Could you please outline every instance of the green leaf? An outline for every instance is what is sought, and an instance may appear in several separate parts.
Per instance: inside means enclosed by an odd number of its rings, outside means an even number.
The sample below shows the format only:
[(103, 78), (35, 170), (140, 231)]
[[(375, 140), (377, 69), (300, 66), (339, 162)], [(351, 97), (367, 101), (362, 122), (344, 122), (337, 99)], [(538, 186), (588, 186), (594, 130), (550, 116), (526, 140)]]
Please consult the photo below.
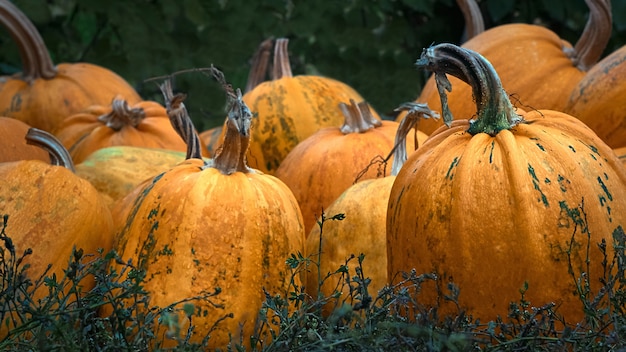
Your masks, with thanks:
[(492, 20), (496, 22), (499, 21), (506, 16), (512, 13), (515, 7), (515, 0), (488, 0), (486, 6), (489, 14)]

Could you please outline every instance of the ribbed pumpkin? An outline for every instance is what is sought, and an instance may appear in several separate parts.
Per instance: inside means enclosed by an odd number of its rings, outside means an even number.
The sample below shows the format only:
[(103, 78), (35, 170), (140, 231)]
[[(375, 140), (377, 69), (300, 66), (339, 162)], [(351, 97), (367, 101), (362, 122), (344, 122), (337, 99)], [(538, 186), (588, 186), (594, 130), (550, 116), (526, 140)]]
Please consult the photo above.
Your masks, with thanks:
[[(384, 171), (380, 167), (380, 160), (392, 150), (398, 123), (394, 121), (381, 121), (371, 114), (371, 110), (366, 102), (362, 101), (357, 104), (353, 99), (349, 105), (345, 103), (340, 104), (335, 108), (344, 114), (344, 124), (340, 126), (323, 128), (301, 142), (288, 154), (274, 174), (285, 183), (293, 192), (300, 206), (304, 220), (305, 232), (309, 233), (324, 209), (330, 205), (340, 194), (358, 180), (364, 180), (384, 176)], [(418, 140), (424, 140), (426, 136), (418, 132)], [(409, 149), (414, 150), (414, 143), (410, 143)]]
[(37, 159), (49, 163), (50, 159), (48, 152), (39, 147), (28, 144), (25, 137), (31, 127), (32, 127), (21, 121), (13, 118), (5, 117), (0, 117), (0, 162)]
[[(292, 75), (287, 49), (288, 39), (280, 38), (275, 41), (273, 64), (272, 79), (259, 84), (244, 95), (244, 100), (256, 117), (253, 120), (252, 134), (248, 158), (250, 166), (270, 174), (274, 173), (282, 161), (297, 144), (322, 128), (341, 126), (344, 117), (337, 108), (338, 104), (352, 100), (363, 101), (363, 97), (347, 84), (328, 77), (313, 75)], [(377, 112), (372, 112), (377, 119)]]
[[(30, 265), (26, 273), (31, 280), (37, 280), (43, 275), (49, 264), (53, 265), (46, 276), (56, 275), (59, 281), (64, 275), (63, 269), (66, 269), (74, 247), (83, 250), (84, 255), (96, 255), (98, 249), (102, 248), (105, 252), (111, 250), (113, 238), (113, 221), (109, 210), (95, 188), (88, 182), (73, 174), (73, 165), (68, 153), (53, 136), (40, 130), (31, 129), (27, 135), (28, 141), (49, 151), (53, 164), (46, 163), (40, 160), (25, 160), (0, 163), (0, 216), (8, 215), (6, 233), (12, 240), (17, 255), (20, 256), (30, 247), (33, 253), (25, 258), (23, 265)], [(89, 276), (81, 282), (83, 293), (94, 287), (93, 277)], [(43, 298), (48, 292), (47, 286), (41, 286), (31, 299), (37, 300)], [(21, 318), (15, 315), (10, 318), (9, 326), (16, 326), (22, 323)], [(5, 320), (0, 326), (0, 337), (7, 335)], [(20, 294), (17, 292), (3, 292), (3, 294)]]
[(626, 45), (611, 53), (593, 66), (572, 92), (564, 111), (580, 119), (593, 130), (610, 146), (614, 148), (626, 146)]
[(97, 150), (80, 163), (75, 165), (77, 175), (89, 181), (101, 194), (108, 202), (112, 206), (115, 201), (122, 198), (136, 188), (140, 183), (172, 168), (185, 160), (185, 152), (175, 151), (164, 149), (127, 146), (113, 146)]
[[(388, 283), (387, 270), (386, 225), (387, 204), (395, 176), (407, 157), (406, 139), (410, 131), (415, 131), (421, 118), (437, 117), (425, 104), (407, 103), (398, 109), (410, 111), (397, 129), (394, 149), (385, 159), (390, 160), (393, 153), (393, 161), (390, 174), (384, 177), (360, 181), (346, 189), (328, 208), (324, 209), (325, 218), (329, 219), (338, 214), (344, 214), (345, 218), (340, 221), (324, 220), (320, 218), (307, 237), (305, 244), (305, 254), (313, 261), (319, 261), (319, 267), (311, 264), (306, 272), (305, 291), (315, 299), (321, 291), (323, 297), (331, 297), (338, 288), (344, 295), (338, 300), (332, 300), (323, 309), (323, 314), (328, 315), (336, 305), (346, 299), (350, 291), (349, 286), (338, 287), (340, 276), (335, 275), (325, 279), (326, 275), (339, 269), (352, 255), (357, 256), (364, 253), (363, 269), (362, 273), (357, 272), (358, 260), (353, 258), (347, 265), (349, 279), (358, 276), (368, 280), (368, 294), (373, 297)], [(325, 280), (320, 288), (320, 279)]]
[(54, 133), (63, 119), (94, 104), (109, 104), (113, 98), (119, 95), (133, 104), (142, 99), (129, 83), (112, 71), (97, 65), (86, 63), (62, 63), (54, 66), (44, 42), (33, 23), (9, 0), (0, 0), (0, 22), (8, 31), (19, 46), (22, 62), (22, 72), (11, 76), (0, 77), (0, 115), (16, 118), (34, 127)]
[[(236, 343), (241, 336), (248, 347), (264, 297), (263, 288), (273, 294), (286, 294), (290, 273), (285, 261), (291, 253), (302, 252), (304, 235), (301, 215), (296, 201), (289, 189), (278, 179), (249, 168), (245, 161), (245, 152), (249, 142), (251, 114), (239, 96), (230, 90), (230, 106), (227, 135), (220, 153), (208, 163), (201, 159), (198, 136), (193, 133), (193, 126), (179, 95), (173, 97), (168, 80), (163, 87), (169, 113), (179, 132), (189, 143), (187, 160), (146, 182), (117, 203), (113, 211), (119, 229), (116, 248), (125, 261), (132, 257), (133, 262), (147, 272), (144, 287), (150, 294), (150, 304), (164, 307), (177, 301), (221, 288), (221, 293), (209, 299), (223, 309), (204, 301), (195, 301), (194, 331), (190, 341), (199, 342), (219, 319), (232, 312), (232, 317), (221, 321), (209, 340), (209, 348), (225, 348), (231, 334)], [(182, 333), (186, 332), (188, 321), (181, 312), (180, 317)], [(158, 333), (159, 340), (165, 331), (163, 327)]]
[[(601, 285), (599, 279), (604, 275), (602, 254), (596, 244), (607, 240), (609, 259), (612, 255), (612, 233), (619, 227), (626, 228), (626, 170), (613, 151), (590, 129), (574, 117), (552, 110), (515, 111), (494, 69), (485, 58), (475, 52), (449, 44), (441, 44), (425, 49), (417, 65), (440, 76), (443, 84), (448, 73), (472, 85), (476, 112), (439, 129), (409, 157), (396, 177), (390, 196), (387, 223), (389, 276), (415, 268), (418, 273), (438, 273), (438, 287), (446, 294), (446, 286), (450, 280), (460, 287), (459, 305), (481, 321), (493, 320), (498, 315), (506, 319), (510, 302), (519, 302), (521, 289), (526, 281), (529, 286), (524, 298), (536, 307), (553, 301), (567, 323), (577, 323), (584, 317), (583, 308), (574, 283), (584, 270), (592, 292), (597, 293)], [(416, 300), (424, 305), (440, 305), (440, 314), (456, 313), (456, 305), (440, 297), (438, 301), (435, 287), (425, 284)], [(573, 275), (568, 273), (568, 262), (572, 265)]]
[[(574, 47), (562, 39), (554, 32), (540, 25), (517, 23), (501, 25), (489, 29), (475, 36), (462, 45), (465, 48), (478, 52), (490, 61), (500, 76), (504, 88), (517, 100), (516, 105), (528, 109), (548, 109), (563, 111), (572, 92), (587, 72), (600, 58), (611, 36), (611, 7), (608, 0), (586, 0), (590, 10), (589, 19), (581, 36)], [(453, 116), (470, 116), (475, 112), (471, 88), (452, 76), (449, 81), (454, 88), (448, 95), (448, 107)], [(437, 83), (437, 74), (428, 79), (417, 100), (428, 104), (434, 110), (447, 114), (443, 109), (440, 97), (441, 91), (450, 89)], [(438, 121), (426, 120), (420, 128), (429, 135), (442, 123)], [(402, 118), (402, 114), (397, 117)]]
[[(62, 122), (56, 135), (70, 152), (75, 163), (80, 163), (92, 153), (97, 150), (106, 147), (123, 145), (174, 150), (185, 152), (187, 147), (182, 138), (176, 133), (169, 120), (165, 107), (154, 101), (142, 101), (130, 106), (124, 99), (114, 99), (109, 105), (94, 105), (81, 112), (68, 117)], [(208, 151), (203, 147), (203, 155), (208, 155)]]
[(614, 149), (615, 154), (616, 154), (621, 161), (626, 165), (626, 147), (622, 147), (620, 148)]

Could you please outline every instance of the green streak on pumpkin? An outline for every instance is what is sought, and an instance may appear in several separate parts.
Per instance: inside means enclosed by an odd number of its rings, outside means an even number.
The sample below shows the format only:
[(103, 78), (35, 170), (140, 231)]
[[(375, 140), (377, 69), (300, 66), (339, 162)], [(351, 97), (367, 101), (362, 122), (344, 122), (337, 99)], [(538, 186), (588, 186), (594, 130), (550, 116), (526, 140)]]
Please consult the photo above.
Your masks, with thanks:
[(536, 144), (540, 150), (545, 152), (545, 148), (539, 143), (536, 143)]
[(143, 188), (139, 195), (135, 200), (127, 218), (126, 223), (124, 227), (121, 232), (122, 234), (126, 232), (134, 222), (139, 209), (147, 196), (153, 188), (158, 181), (163, 177), (166, 172), (163, 172), (153, 178), (151, 182)]
[(491, 149), (489, 159), (489, 160), (490, 165), (493, 161), (493, 153), (495, 146), (495, 141), (492, 141), (491, 145)]
[(533, 179), (533, 183), (534, 189), (538, 191), (541, 195), (540, 199), (544, 205), (545, 207), (549, 207), (549, 203), (547, 198), (543, 192), (541, 190), (539, 186), (539, 180), (536, 175), (535, 172), (534, 168), (529, 164), (528, 165), (528, 171), (531, 176)]
[(572, 150), (572, 152), (576, 153), (576, 151), (574, 147), (570, 145), (568, 146), (569, 148), (570, 149)]
[(458, 165), (459, 161), (459, 157), (455, 157), (450, 165), (450, 166), (446, 174), (445, 178), (447, 178), (450, 180), (452, 180), (453, 176), (452, 171), (453, 168)]
[(597, 179), (601, 187), (609, 200), (612, 201), (613, 199), (612, 195), (609, 191), (605, 184), (603, 182), (601, 177), (599, 176), (598, 175)]

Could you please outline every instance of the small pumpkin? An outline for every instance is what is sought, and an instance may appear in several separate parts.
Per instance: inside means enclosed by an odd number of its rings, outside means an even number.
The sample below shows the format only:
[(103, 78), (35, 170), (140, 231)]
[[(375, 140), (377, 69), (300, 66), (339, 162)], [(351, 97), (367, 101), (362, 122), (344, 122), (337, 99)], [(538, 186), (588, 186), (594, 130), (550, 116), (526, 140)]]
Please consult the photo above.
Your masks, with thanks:
[[(73, 173), (73, 163), (68, 153), (54, 136), (44, 131), (31, 128), (26, 136), (28, 142), (45, 149), (50, 153), (52, 164), (37, 160), (23, 160), (0, 163), (0, 216), (8, 216), (5, 229), (6, 235), (11, 238), (18, 257), (28, 249), (32, 249), (32, 254), (25, 257), (23, 265), (29, 264), (26, 274), (32, 281), (39, 279), (51, 264), (50, 271), (45, 275), (49, 277), (55, 274), (58, 279), (63, 277), (74, 248), (83, 251), (83, 255), (97, 255), (97, 250), (102, 249), (106, 252), (111, 249), (113, 240), (113, 223), (111, 214), (104, 201), (93, 186)], [(0, 337), (4, 337), (8, 333), (6, 323), (12, 328), (23, 323), (22, 319), (31, 317), (11, 313), (6, 321), (1, 322)], [(92, 276), (87, 276), (81, 283), (83, 293), (88, 291), (96, 285)], [(47, 286), (41, 286), (30, 299), (42, 299), (48, 292)], [(16, 291), (9, 294), (20, 296), (20, 292)]]
[[(153, 101), (141, 101), (132, 106), (122, 99), (114, 99), (109, 105), (94, 105), (81, 112), (68, 117), (62, 122), (56, 135), (70, 152), (75, 163), (80, 163), (91, 154), (97, 150), (105, 147), (122, 145), (166, 149), (185, 152), (187, 148), (186, 144), (173, 128), (166, 113), (166, 109), (160, 103)], [(204, 154), (208, 154), (205, 147)]]
[(50, 161), (50, 156), (45, 150), (39, 147), (28, 144), (25, 137), (32, 126), (30, 126), (19, 120), (7, 117), (0, 117), (0, 163), (2, 162), (37, 159), (49, 163)]
[[(581, 36), (574, 46), (565, 41), (552, 31), (540, 25), (519, 23), (504, 24), (488, 29), (463, 43), (462, 47), (478, 52), (491, 62), (498, 73), (504, 88), (518, 101), (516, 105), (531, 109), (547, 109), (563, 111), (573, 90), (600, 58), (611, 36), (612, 19), (610, 2), (605, 0), (586, 0), (589, 10), (589, 18)], [(426, 103), (436, 111), (441, 111), (442, 115), (469, 116), (475, 112), (475, 107), (471, 99), (473, 90), (455, 77), (450, 77), (450, 86), (444, 86), (439, 83), (437, 74), (433, 74), (426, 82), (416, 101)], [(419, 126), (428, 135), (441, 125), (441, 121), (427, 120)], [(441, 101), (441, 94), (447, 94), (447, 111)], [(401, 113), (397, 119), (403, 118)]]
[[(230, 97), (226, 137), (220, 152), (208, 162), (201, 159), (199, 140), (184, 106), (180, 95), (173, 96), (169, 79), (162, 87), (167, 104), (168, 113), (177, 130), (188, 143), (187, 160), (143, 183), (126, 197), (117, 202), (112, 212), (119, 230), (115, 248), (125, 260), (131, 259), (147, 272), (144, 287), (151, 297), (150, 305), (164, 307), (182, 299), (192, 297), (221, 288), (221, 292), (207, 301), (194, 302), (197, 314), (193, 318), (194, 328), (190, 341), (198, 342), (211, 331), (208, 348), (225, 348), (230, 339), (229, 333), (237, 343), (241, 337), (245, 346), (251, 346), (248, 337), (252, 335), (264, 297), (263, 286), (268, 292), (285, 294), (290, 276), (285, 260), (291, 253), (302, 252), (304, 235), (301, 214), (293, 194), (279, 179), (249, 168), (245, 161), (245, 154), (251, 134), (249, 130), (251, 114), (241, 99), (240, 91), (235, 92), (225, 81), (220, 72), (212, 68), (214, 74), (226, 88)], [(182, 312), (179, 319), (181, 331), (186, 332), (189, 321)], [(168, 330), (163, 326), (156, 334), (159, 338)], [(214, 331), (211, 327), (221, 319)], [(232, 312), (232, 318), (222, 319)], [(174, 332), (173, 338), (183, 338)]]
[[(350, 86), (332, 78), (315, 75), (292, 75), (287, 48), (288, 39), (280, 38), (275, 41), (273, 62), (272, 79), (261, 83), (251, 90), (244, 94), (243, 100), (256, 116), (253, 120), (252, 135), (248, 157), (249, 166), (267, 173), (273, 174), (287, 154), (299, 143), (322, 128), (341, 126), (344, 117), (337, 108), (338, 104), (352, 100), (363, 101), (363, 97)], [(373, 116), (380, 119), (376, 112), (372, 111)]]
[(88, 63), (62, 63), (54, 66), (44, 42), (33, 23), (9, 0), (0, 0), (0, 22), (8, 31), (19, 47), (22, 61), (22, 72), (11, 76), (0, 77), (0, 115), (18, 119), (33, 127), (54, 133), (59, 125), (65, 118), (94, 104), (105, 105), (110, 103), (113, 98), (119, 95), (132, 104), (142, 99), (130, 84), (116, 73), (106, 68)]
[[(397, 175), (391, 191), (387, 214), (388, 274), (395, 278), (399, 271), (438, 274), (437, 285), (423, 284), (416, 301), (429, 306), (438, 306), (441, 315), (458, 313), (457, 305), (440, 297), (438, 290), (445, 293), (449, 281), (460, 287), (459, 305), (474, 318), (486, 321), (507, 316), (510, 302), (519, 302), (520, 292), (526, 282), (529, 286), (523, 298), (534, 306), (555, 302), (556, 313), (562, 315), (566, 324), (574, 324), (582, 320), (585, 314), (575, 282), (584, 272), (592, 292), (598, 292), (601, 286), (599, 278), (604, 277), (603, 255), (596, 245), (604, 240), (611, 245), (613, 232), (626, 226), (626, 169), (610, 147), (577, 118), (552, 110), (535, 110), (527, 112), (514, 108), (493, 67), (486, 58), (476, 52), (450, 44), (439, 44), (424, 50), (417, 64), (439, 76), (439, 82), (447, 87), (446, 74), (454, 75), (472, 86), (476, 111), (437, 130), (409, 157)], [(614, 249), (609, 245), (607, 251), (610, 259)], [(570, 264), (574, 275), (567, 271)]]
[[(364, 180), (378, 177), (385, 174), (383, 170), (379, 170), (380, 160), (393, 149), (398, 123), (394, 121), (380, 120), (372, 114), (367, 102), (362, 101), (357, 104), (353, 99), (350, 104), (342, 103), (336, 109), (344, 114), (344, 122), (342, 126), (322, 128), (298, 144), (285, 158), (275, 173), (293, 192), (300, 206), (304, 220), (305, 232), (309, 233), (324, 209), (330, 205), (340, 194), (358, 180)], [(418, 132), (418, 140), (424, 140), (427, 136)], [(409, 149), (414, 149), (415, 145), (411, 142)]]
[[(341, 303), (348, 295), (351, 288), (346, 285), (339, 287), (340, 276), (336, 275), (325, 278), (328, 273), (334, 272), (346, 264), (348, 278), (360, 277), (368, 288), (367, 292), (359, 292), (362, 298), (368, 295), (375, 297), (377, 292), (389, 283), (387, 271), (386, 224), (387, 204), (395, 176), (402, 166), (407, 157), (407, 145), (415, 142), (407, 143), (406, 139), (410, 132), (417, 130), (418, 123), (423, 118), (438, 117), (425, 104), (407, 103), (396, 110), (408, 110), (409, 112), (398, 127), (392, 152), (385, 158), (385, 162), (393, 160), (390, 174), (384, 177), (363, 180), (350, 186), (329, 206), (324, 211), (324, 220), (320, 217), (306, 238), (305, 247), (305, 255), (319, 265), (310, 265), (306, 272), (305, 291), (314, 299), (321, 293), (323, 297), (333, 297), (337, 288), (343, 293), (344, 297), (336, 300), (332, 299), (323, 308), (323, 315), (329, 315), (335, 307), (341, 307)], [(352, 255), (357, 257), (363, 254), (362, 271), (358, 271), (358, 259), (353, 259), (345, 264)], [(344, 214), (342, 221), (330, 221), (337, 214)], [(352, 281), (353, 290), (357, 284)]]

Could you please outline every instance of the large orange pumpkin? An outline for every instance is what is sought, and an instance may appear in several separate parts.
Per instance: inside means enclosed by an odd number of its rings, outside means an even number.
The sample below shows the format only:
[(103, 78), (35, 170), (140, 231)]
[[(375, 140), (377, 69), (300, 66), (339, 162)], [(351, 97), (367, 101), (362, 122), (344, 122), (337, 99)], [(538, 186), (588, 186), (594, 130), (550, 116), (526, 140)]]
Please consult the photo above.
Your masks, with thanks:
[[(395, 144), (391, 153), (385, 158), (385, 162), (393, 160), (389, 175), (382, 177), (360, 181), (352, 185), (347, 189), (324, 210), (325, 221), (320, 216), (305, 240), (305, 255), (319, 265), (310, 265), (306, 272), (305, 291), (315, 299), (321, 293), (323, 297), (332, 297), (337, 289), (344, 295), (337, 300), (331, 299), (328, 305), (323, 307), (323, 312), (326, 316), (337, 306), (341, 306), (340, 302), (346, 300), (351, 290), (363, 288), (351, 279), (359, 276), (367, 285), (367, 292), (357, 291), (362, 297), (368, 296), (376, 297), (377, 292), (388, 284), (386, 236), (386, 218), (389, 195), (396, 175), (407, 158), (407, 144), (415, 145), (415, 142), (405, 142), (411, 131), (416, 132), (419, 121), (423, 118), (437, 117), (425, 104), (403, 104), (399, 109), (410, 111), (400, 123), (395, 136)], [(326, 278), (327, 273), (335, 272), (344, 265), (348, 266), (346, 274), (353, 288), (348, 287), (348, 280), (344, 281), (345, 286), (338, 286), (341, 278), (338, 274)], [(363, 253), (362, 272), (358, 272), (359, 262), (357, 258), (346, 263), (353, 254), (356, 258)], [(340, 221), (329, 220), (337, 214), (344, 214), (344, 218)], [(418, 144), (424, 143), (421, 139)]]
[(49, 154), (42, 148), (28, 144), (25, 137), (31, 127), (32, 127), (21, 121), (13, 118), (5, 117), (0, 117), (0, 162), (37, 159), (46, 162), (50, 162)]
[[(394, 140), (398, 125), (395, 121), (381, 121), (371, 114), (371, 110), (365, 101), (357, 103), (353, 99), (349, 105), (344, 103), (339, 104), (336, 109), (344, 114), (344, 122), (342, 126), (322, 128), (295, 146), (276, 170), (275, 175), (285, 183), (293, 192), (300, 206), (304, 220), (305, 232), (309, 233), (324, 209), (330, 205), (336, 198), (356, 181), (374, 178), (385, 175), (384, 170), (379, 169), (380, 160), (390, 152), (394, 146)], [(422, 132), (418, 138), (423, 140), (427, 137)], [(415, 149), (412, 142), (408, 149)]]
[[(343, 122), (343, 116), (337, 106), (342, 102), (365, 100), (353, 88), (344, 83), (331, 78), (314, 75), (292, 75), (287, 48), (288, 38), (278, 38), (275, 43), (272, 77), (270, 81), (262, 82), (245, 94), (243, 99), (256, 116), (253, 120), (252, 136), (248, 156), (250, 166), (267, 173), (274, 173), (282, 161), (295, 146), (321, 128), (340, 126)], [(374, 110), (374, 117), (379, 118)]]
[[(94, 105), (81, 112), (68, 117), (61, 124), (56, 134), (59, 139), (69, 151), (75, 163), (80, 163), (96, 150), (106, 147), (122, 145), (164, 149), (179, 151), (186, 151), (187, 147), (184, 141), (176, 132), (170, 122), (165, 109), (160, 103), (153, 101), (141, 101), (131, 106), (124, 99), (114, 99), (109, 105)], [(203, 147), (203, 155), (207, 155), (208, 151)]]
[[(26, 257), (23, 264), (31, 265), (25, 272), (32, 281), (39, 279), (51, 263), (51, 268), (47, 276), (57, 275), (58, 281), (63, 277), (74, 248), (83, 250), (84, 255), (97, 255), (98, 248), (109, 252), (113, 241), (113, 223), (111, 213), (95, 188), (87, 181), (72, 173), (73, 165), (68, 153), (52, 135), (36, 129), (31, 129), (27, 135), (29, 142), (49, 150), (53, 165), (39, 160), (25, 160), (0, 163), (0, 216), (7, 215), (6, 235), (11, 238), (18, 256), (28, 249), (32, 249), (32, 254)], [(92, 276), (87, 276), (81, 283), (83, 293), (89, 290), (96, 285)], [(9, 326), (21, 325), (23, 316), (13, 313), (9, 319)], [(37, 300), (46, 296), (48, 288), (42, 285), (31, 298)], [(0, 326), (0, 337), (7, 335), (5, 320)], [(9, 294), (20, 295), (18, 291)]]
[[(475, 318), (485, 321), (507, 316), (509, 303), (520, 300), (520, 290), (526, 281), (529, 286), (524, 298), (536, 307), (554, 301), (557, 314), (562, 314), (566, 323), (575, 324), (583, 318), (584, 312), (575, 281), (583, 275), (588, 278), (591, 292), (597, 293), (601, 286), (599, 279), (604, 276), (603, 255), (596, 245), (605, 239), (611, 245), (613, 231), (626, 227), (626, 170), (613, 151), (590, 129), (573, 116), (550, 110), (516, 111), (490, 63), (478, 53), (450, 44), (440, 44), (425, 50), (417, 64), (439, 76), (444, 85), (445, 75), (450, 74), (470, 84), (473, 90), (476, 112), (437, 130), (408, 159), (398, 174), (391, 191), (387, 216), (388, 266), (390, 277), (397, 277), (398, 272), (416, 269), (417, 273), (438, 273), (438, 287), (446, 293), (446, 285), (451, 281), (460, 287), (459, 305)], [(439, 305), (441, 314), (456, 313), (456, 306), (438, 295), (435, 287), (425, 284), (416, 300), (422, 305)], [(567, 270), (571, 264), (573, 275)]]
[(0, 115), (17, 118), (31, 126), (53, 133), (63, 119), (94, 104), (109, 104), (113, 98), (119, 95), (133, 104), (141, 100), (136, 90), (117, 74), (103, 67), (87, 63), (62, 63), (54, 66), (44, 42), (33, 23), (9, 0), (0, 0), (0, 22), (9, 32), (19, 46), (22, 62), (22, 72), (11, 76), (0, 77)]
[[(572, 92), (587, 72), (600, 58), (611, 36), (612, 21), (610, 2), (605, 0), (586, 0), (590, 10), (588, 22), (580, 38), (574, 46), (565, 41), (552, 31), (540, 25), (517, 23), (501, 25), (489, 29), (473, 37), (462, 45), (465, 48), (478, 52), (490, 61), (500, 76), (503, 86), (518, 102), (517, 106), (522, 106), (526, 109), (548, 109), (563, 111)], [(470, 116), (476, 111), (471, 99), (472, 93), (471, 88), (452, 76), (449, 81), (454, 88), (448, 95), (448, 106), (451, 113), (456, 116)], [(433, 109), (446, 115), (440, 100), (440, 92), (447, 88), (436, 83), (438, 75), (434, 74), (429, 78), (416, 101), (426, 103)], [(427, 120), (419, 127), (428, 135), (441, 125), (441, 121)]]
[[(168, 112), (180, 133), (190, 143), (186, 161), (144, 183), (117, 204), (113, 211), (115, 220), (119, 228), (116, 247), (123, 259), (130, 259), (147, 272), (144, 287), (150, 294), (150, 304), (164, 307), (182, 299), (192, 297), (221, 288), (221, 293), (207, 301), (194, 302), (197, 314), (193, 316), (194, 329), (191, 342), (200, 342), (213, 325), (229, 313), (233, 316), (220, 322), (212, 332), (208, 347), (225, 349), (231, 333), (234, 343), (241, 338), (248, 348), (265, 295), (262, 288), (273, 294), (285, 294), (290, 281), (290, 273), (285, 261), (291, 253), (302, 252), (304, 234), (301, 214), (293, 194), (279, 179), (250, 168), (246, 165), (245, 154), (250, 136), (250, 114), (240, 96), (231, 95), (228, 129), (221, 151), (208, 163), (201, 159), (198, 137), (193, 132), (193, 127), (179, 96), (172, 97), (171, 88), (167, 83), (163, 88), (168, 107)], [(186, 333), (189, 322), (181, 312), (180, 318), (182, 334)], [(158, 339), (162, 338), (165, 328), (158, 331)]]

